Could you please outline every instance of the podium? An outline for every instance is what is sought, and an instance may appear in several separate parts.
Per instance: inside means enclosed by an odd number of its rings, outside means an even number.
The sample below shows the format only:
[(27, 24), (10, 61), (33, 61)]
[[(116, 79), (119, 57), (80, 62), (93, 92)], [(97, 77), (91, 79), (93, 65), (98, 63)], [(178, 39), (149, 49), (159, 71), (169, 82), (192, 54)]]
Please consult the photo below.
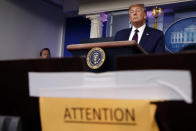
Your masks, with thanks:
[(116, 70), (116, 58), (122, 56), (126, 56), (136, 54), (147, 54), (147, 52), (138, 44), (133, 40), (131, 41), (118, 41), (108, 42), (92, 43), (78, 44), (68, 45), (67, 48), (73, 55), (74, 56), (78, 56), (83, 57), (86, 59), (88, 59), (88, 52), (92, 49), (98, 47), (104, 50), (105, 54), (105, 61), (102, 66), (98, 69), (92, 69), (87, 66), (87, 64), (85, 64), (86, 69), (89, 71), (98, 72), (107, 71)]

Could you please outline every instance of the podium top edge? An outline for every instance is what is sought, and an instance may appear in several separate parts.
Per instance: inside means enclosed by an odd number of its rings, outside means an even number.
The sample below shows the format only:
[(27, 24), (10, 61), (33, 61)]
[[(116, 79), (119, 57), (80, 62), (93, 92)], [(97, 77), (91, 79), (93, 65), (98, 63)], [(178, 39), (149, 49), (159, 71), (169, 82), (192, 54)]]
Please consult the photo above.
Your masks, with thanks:
[(89, 43), (79, 44), (75, 44), (69, 45), (67, 46), (67, 50), (71, 51), (76, 50), (85, 50), (90, 49), (95, 47), (106, 48), (111, 48), (126, 47), (133, 47), (135, 46), (141, 50), (144, 54), (148, 54), (140, 45), (136, 43), (137, 42), (133, 40), (131, 41), (119, 41), (105, 42)]
[(122, 47), (131, 46), (135, 46), (137, 43), (133, 40), (131, 41), (119, 41), (105, 42), (89, 43), (79, 44), (75, 44), (69, 45), (67, 46), (67, 50), (75, 50), (90, 49), (95, 47), (106, 48), (111, 48)]

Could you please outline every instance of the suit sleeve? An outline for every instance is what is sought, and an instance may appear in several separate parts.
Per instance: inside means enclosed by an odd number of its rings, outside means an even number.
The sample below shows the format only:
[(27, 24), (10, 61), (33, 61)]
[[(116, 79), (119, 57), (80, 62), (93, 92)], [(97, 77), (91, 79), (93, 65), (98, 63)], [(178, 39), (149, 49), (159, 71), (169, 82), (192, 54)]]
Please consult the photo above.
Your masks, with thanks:
[(161, 32), (159, 37), (158, 38), (156, 45), (155, 52), (156, 53), (165, 53), (166, 52), (165, 49), (165, 38), (163, 32)]
[(118, 41), (122, 40), (121, 36), (122, 32), (123, 31), (119, 31), (115, 34), (114, 41)]
[(118, 31), (115, 36), (114, 39), (114, 41), (127, 41), (129, 38), (130, 33), (130, 29), (124, 29), (119, 31)]

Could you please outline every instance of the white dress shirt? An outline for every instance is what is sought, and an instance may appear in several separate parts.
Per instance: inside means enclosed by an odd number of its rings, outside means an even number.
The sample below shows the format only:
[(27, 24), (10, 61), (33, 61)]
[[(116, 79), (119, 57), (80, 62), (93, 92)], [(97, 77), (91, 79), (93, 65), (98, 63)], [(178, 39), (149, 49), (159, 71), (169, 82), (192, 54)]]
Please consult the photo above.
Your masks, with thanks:
[(146, 24), (145, 24), (139, 28), (136, 28), (133, 26), (132, 25), (132, 29), (129, 37), (129, 41), (131, 41), (135, 33), (135, 30), (138, 29), (139, 33), (138, 31), (138, 44), (139, 44), (143, 33), (146, 26)]

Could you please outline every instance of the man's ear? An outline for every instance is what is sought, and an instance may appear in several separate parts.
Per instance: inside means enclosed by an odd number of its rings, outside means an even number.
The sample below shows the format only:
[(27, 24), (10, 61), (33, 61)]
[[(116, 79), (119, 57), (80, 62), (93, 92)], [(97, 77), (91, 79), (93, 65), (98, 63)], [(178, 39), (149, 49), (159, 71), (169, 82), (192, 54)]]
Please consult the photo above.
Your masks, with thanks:
[(145, 21), (147, 18), (147, 14), (145, 12), (144, 17)]

